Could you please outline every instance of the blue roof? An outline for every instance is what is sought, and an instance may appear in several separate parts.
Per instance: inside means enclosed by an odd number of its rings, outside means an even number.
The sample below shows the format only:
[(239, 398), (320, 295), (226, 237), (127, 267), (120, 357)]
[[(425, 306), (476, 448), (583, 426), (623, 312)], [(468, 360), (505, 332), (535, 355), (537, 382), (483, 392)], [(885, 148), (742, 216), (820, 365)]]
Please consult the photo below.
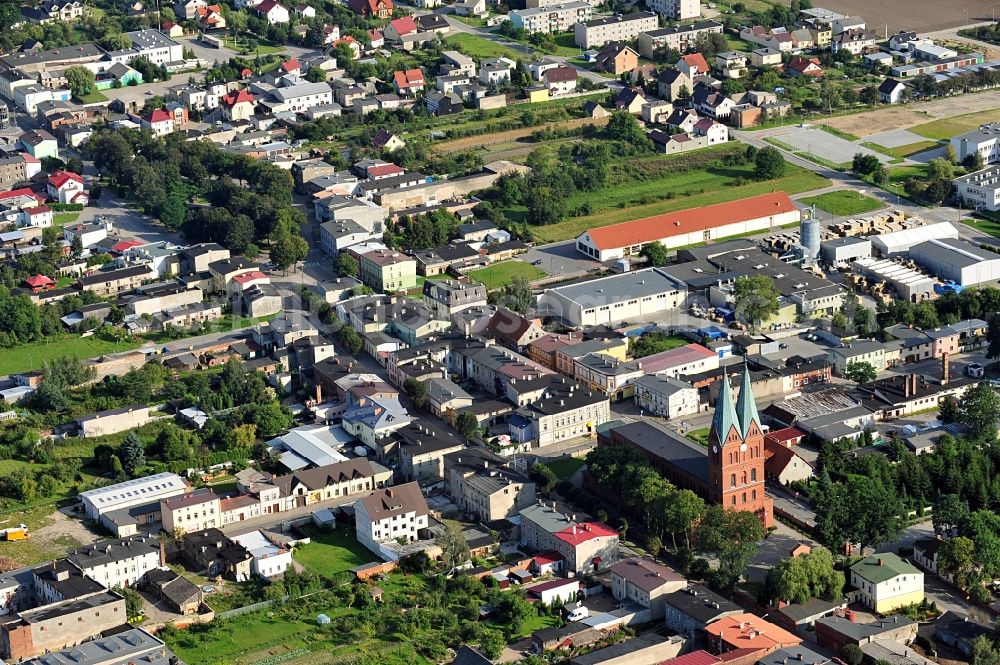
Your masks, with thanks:
[(739, 421), (737, 417), (737, 413), (733, 402), (731, 385), (730, 385), (727, 373), (723, 373), (723, 383), (716, 401), (715, 412), (712, 422), (712, 429), (716, 435), (716, 439), (720, 442), (725, 441), (731, 428), (736, 426), (739, 430)]

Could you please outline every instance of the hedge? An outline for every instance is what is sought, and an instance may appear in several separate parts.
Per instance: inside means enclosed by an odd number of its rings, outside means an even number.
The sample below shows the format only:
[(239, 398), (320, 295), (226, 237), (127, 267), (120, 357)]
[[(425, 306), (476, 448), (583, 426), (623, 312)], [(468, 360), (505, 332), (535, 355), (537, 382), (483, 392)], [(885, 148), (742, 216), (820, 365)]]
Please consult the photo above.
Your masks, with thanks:
[(79, 203), (48, 203), (48, 207), (54, 211), (61, 211), (78, 212), (84, 210), (84, 205)]

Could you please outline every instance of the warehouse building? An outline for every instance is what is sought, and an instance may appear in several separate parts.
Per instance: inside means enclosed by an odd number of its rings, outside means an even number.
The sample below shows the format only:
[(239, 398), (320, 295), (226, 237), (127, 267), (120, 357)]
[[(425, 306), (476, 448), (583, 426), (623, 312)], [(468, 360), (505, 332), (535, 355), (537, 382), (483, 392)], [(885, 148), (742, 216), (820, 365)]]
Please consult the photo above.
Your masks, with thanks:
[(539, 315), (559, 318), (571, 326), (589, 326), (612, 323), (627, 320), (646, 320), (650, 317), (678, 307), (686, 299), (686, 289), (683, 283), (658, 268), (649, 268), (547, 289), (538, 298)]
[(943, 280), (950, 280), (964, 287), (989, 282), (1000, 279), (1000, 255), (980, 248), (966, 241), (950, 239), (934, 239), (913, 246), (909, 253), (910, 258), (926, 268), (930, 272)]
[(188, 487), (185, 481), (177, 474), (165, 472), (83, 492), (79, 496), (89, 519), (98, 520), (106, 512), (148, 503), (184, 493)]
[(835, 238), (821, 244), (821, 256), (824, 263), (831, 265), (843, 265), (859, 259), (870, 258), (872, 254), (872, 242), (866, 238), (853, 237)]
[(851, 264), (854, 271), (876, 282), (883, 282), (892, 286), (900, 298), (916, 303), (931, 298), (934, 294), (934, 285), (937, 281), (932, 277), (894, 261), (885, 259), (879, 260), (868, 257), (856, 260)]
[(953, 183), (956, 189), (956, 194), (964, 203), (964, 207), (994, 211), (1000, 210), (1000, 166), (992, 166), (954, 179)]
[(772, 229), (800, 221), (800, 211), (783, 191), (730, 202), (673, 212), (637, 220), (591, 229), (580, 235), (576, 240), (578, 251), (600, 261), (614, 260), (639, 253), (643, 246), (658, 241), (669, 248), (673, 248), (716, 240), (730, 236)]
[(888, 233), (869, 236), (875, 255), (887, 258), (907, 254), (910, 248), (917, 244), (933, 239), (950, 238), (957, 239), (959, 236), (957, 228), (949, 222), (942, 222), (934, 224), (925, 225)]

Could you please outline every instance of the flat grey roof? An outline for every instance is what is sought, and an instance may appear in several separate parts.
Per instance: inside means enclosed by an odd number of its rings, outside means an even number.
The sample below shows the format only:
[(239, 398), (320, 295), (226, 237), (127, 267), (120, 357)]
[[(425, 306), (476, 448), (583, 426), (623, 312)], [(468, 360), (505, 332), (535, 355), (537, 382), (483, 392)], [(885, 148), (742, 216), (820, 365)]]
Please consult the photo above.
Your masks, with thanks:
[(595, 303), (600, 300), (608, 303), (656, 295), (666, 292), (686, 290), (684, 284), (656, 268), (649, 268), (605, 277), (553, 288), (548, 290), (576, 303), (586, 302)]
[(954, 266), (962, 268), (993, 260), (1000, 260), (1000, 256), (979, 248), (971, 243), (961, 240), (943, 238), (941, 239), (932, 239), (913, 246), (910, 251), (911, 257), (916, 259), (915, 254), (935, 260), (949, 263)]

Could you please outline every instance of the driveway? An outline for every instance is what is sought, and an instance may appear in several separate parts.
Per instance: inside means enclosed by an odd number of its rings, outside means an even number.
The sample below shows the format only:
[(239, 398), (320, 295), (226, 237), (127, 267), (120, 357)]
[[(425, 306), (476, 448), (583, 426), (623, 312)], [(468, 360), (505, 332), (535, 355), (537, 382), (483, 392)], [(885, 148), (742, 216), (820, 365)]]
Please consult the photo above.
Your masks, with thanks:
[(518, 259), (533, 264), (550, 275), (560, 275), (584, 272), (601, 266), (600, 262), (588, 258), (576, 249), (575, 240), (574, 240), (533, 247)]

